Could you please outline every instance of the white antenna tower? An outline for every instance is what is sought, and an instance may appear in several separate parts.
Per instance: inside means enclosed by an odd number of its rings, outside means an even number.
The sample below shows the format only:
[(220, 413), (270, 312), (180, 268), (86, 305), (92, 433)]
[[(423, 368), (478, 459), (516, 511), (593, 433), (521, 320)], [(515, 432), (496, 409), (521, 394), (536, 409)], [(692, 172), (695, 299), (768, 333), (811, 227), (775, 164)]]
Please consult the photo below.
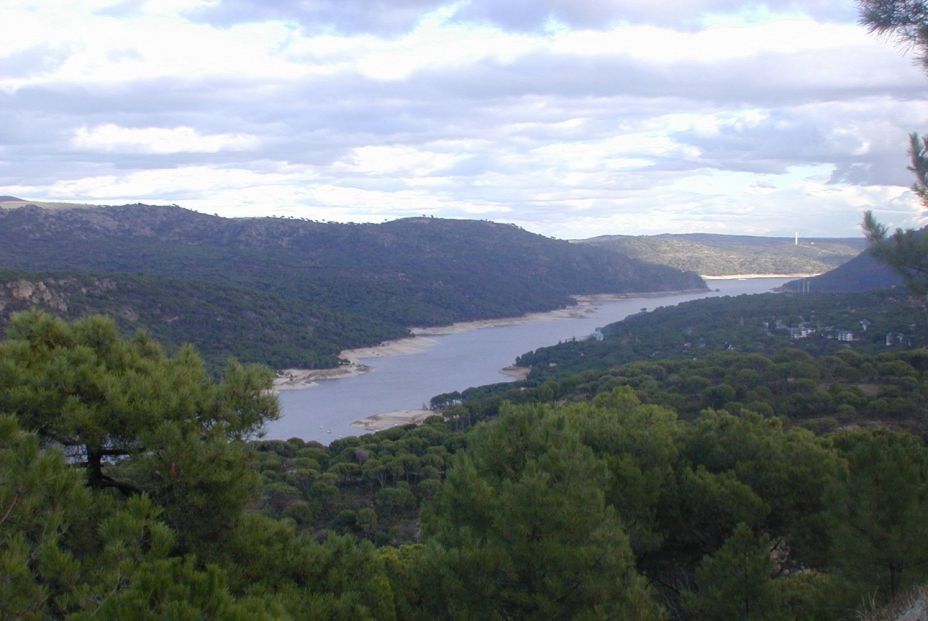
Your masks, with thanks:
[(796, 232), (795, 235), (794, 245), (798, 246), (798, 232)]

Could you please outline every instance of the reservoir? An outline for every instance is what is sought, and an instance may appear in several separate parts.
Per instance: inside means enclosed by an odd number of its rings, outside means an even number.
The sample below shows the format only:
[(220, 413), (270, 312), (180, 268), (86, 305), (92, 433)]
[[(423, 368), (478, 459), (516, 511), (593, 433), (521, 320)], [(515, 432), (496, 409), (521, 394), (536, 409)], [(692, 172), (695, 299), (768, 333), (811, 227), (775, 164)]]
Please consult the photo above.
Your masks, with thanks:
[(499, 325), (454, 331), (437, 330), (422, 335), (410, 352), (371, 358), (362, 358), (358, 361), (371, 368), (370, 372), (345, 378), (320, 381), (305, 389), (284, 391), (279, 394), (282, 417), (266, 426), (266, 439), (286, 439), (295, 437), (327, 444), (337, 438), (365, 433), (364, 429), (351, 425), (356, 421), (375, 415), (398, 411), (426, 409), (431, 398), (435, 395), (514, 379), (502, 373), (503, 368), (513, 365), (516, 357), (529, 351), (573, 338), (587, 338), (598, 328), (622, 319), (645, 308), (650, 310), (704, 297), (763, 293), (794, 278), (752, 278), (748, 279), (706, 280), (710, 290), (705, 292), (646, 296), (604, 300), (582, 313), (555, 313), (536, 315), (519, 322), (503, 322)]

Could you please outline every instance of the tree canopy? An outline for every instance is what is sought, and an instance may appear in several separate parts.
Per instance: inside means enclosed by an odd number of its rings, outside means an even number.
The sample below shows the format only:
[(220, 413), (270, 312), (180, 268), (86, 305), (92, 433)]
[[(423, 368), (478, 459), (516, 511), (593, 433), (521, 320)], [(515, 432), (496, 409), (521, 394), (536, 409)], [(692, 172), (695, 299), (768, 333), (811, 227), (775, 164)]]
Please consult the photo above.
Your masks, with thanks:
[[(301, 441), (247, 441), (276, 410), (265, 370), (232, 364), (223, 380), (212, 380), (192, 349), (168, 358), (145, 336), (121, 340), (110, 322), (96, 317), (69, 325), (39, 314), (26, 314), (0, 348), (0, 617), (31, 619), (528, 619), (851, 619), (862, 598), (882, 599), (928, 577), (928, 474), (925, 440), (899, 430), (857, 428), (820, 436), (734, 402), (748, 385), (762, 392), (767, 380), (812, 390), (830, 368), (854, 381), (881, 382), (910, 391), (921, 384), (928, 369), (924, 352), (884, 358), (850, 352), (819, 361), (798, 349), (773, 357), (733, 352), (704, 362), (702, 384), (663, 360), (635, 364), (652, 379), (639, 389), (616, 384), (608, 368), (596, 394), (569, 395), (571, 380), (547, 381), (543, 389), (514, 393), (536, 401), (502, 405), (494, 416), (461, 417), (466, 401), (419, 426), (335, 441), (329, 447)], [(660, 381), (681, 390), (692, 384), (717, 406), (684, 419), (671, 404), (647, 403)], [(705, 395), (709, 379), (732, 390)], [(860, 410), (877, 406), (858, 399)]]
[[(903, 276), (912, 291), (923, 295), (928, 294), (928, 236), (924, 230), (898, 229), (890, 235), (888, 229), (877, 221), (872, 212), (867, 211), (864, 218), (863, 227), (874, 255), (883, 260)], [(917, 59), (928, 72), (928, 4), (922, 0), (858, 0), (861, 22), (872, 32), (894, 36), (904, 45), (916, 49)], [(910, 165), (908, 169), (915, 177), (912, 189), (919, 199), (923, 208), (928, 208), (928, 137), (921, 137), (916, 133), (911, 133), (909, 149)]]
[(858, 0), (861, 23), (872, 32), (896, 37), (899, 42), (907, 47), (915, 48), (920, 62), (928, 69), (928, 4), (922, 0)]

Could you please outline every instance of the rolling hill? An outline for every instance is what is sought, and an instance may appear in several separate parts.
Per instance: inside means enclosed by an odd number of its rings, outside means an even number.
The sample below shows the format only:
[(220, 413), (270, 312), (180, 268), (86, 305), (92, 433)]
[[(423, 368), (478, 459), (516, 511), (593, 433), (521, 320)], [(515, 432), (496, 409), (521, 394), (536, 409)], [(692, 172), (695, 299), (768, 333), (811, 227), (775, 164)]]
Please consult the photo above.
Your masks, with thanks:
[[(100, 311), (116, 315), (127, 328), (144, 327), (167, 343), (192, 342), (214, 359), (227, 355), (278, 366), (333, 366), (341, 349), (372, 344), (406, 334), (409, 326), (432, 325), (549, 310), (572, 303), (570, 295), (692, 289), (706, 286), (696, 274), (642, 262), (595, 246), (583, 246), (532, 234), (511, 225), (479, 221), (413, 218), (380, 224), (337, 224), (278, 218), (225, 219), (170, 206), (131, 205), (111, 207), (44, 208), (28, 205), (13, 209), (0, 209), (0, 268), (8, 270), (0, 286), (7, 291), (6, 314), (32, 303), (68, 316)], [(257, 333), (268, 333), (258, 341), (273, 344), (261, 350), (245, 344)], [(9, 293), (31, 288), (33, 294), (14, 300)], [(38, 292), (44, 289), (58, 304), (48, 304)], [(106, 282), (105, 295), (94, 294)]]
[(813, 238), (796, 240), (792, 238), (699, 234), (666, 234), (650, 236), (604, 236), (581, 240), (576, 243), (606, 248), (644, 261), (696, 272), (706, 277), (758, 274), (790, 275), (823, 273), (853, 258), (866, 247), (865, 238)]

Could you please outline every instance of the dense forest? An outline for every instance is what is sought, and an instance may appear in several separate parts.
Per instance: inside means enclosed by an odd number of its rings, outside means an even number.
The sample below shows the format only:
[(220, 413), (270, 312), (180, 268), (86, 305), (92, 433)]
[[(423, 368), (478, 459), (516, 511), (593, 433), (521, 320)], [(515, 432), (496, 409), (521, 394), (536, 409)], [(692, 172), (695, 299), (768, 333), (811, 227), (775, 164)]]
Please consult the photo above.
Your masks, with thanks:
[(206, 284), (177, 278), (167, 278), (136, 273), (115, 273), (99, 275), (78, 272), (42, 273), (0, 270), (0, 326), (6, 325), (14, 313), (37, 307), (71, 320), (97, 313), (107, 314), (116, 321), (123, 334), (130, 335), (143, 328), (150, 336), (174, 350), (184, 343), (194, 343), (212, 370), (220, 370), (229, 356), (248, 362), (259, 362), (276, 369), (291, 367), (310, 368), (336, 367), (339, 363), (338, 354), (342, 349), (359, 347), (388, 338), (402, 338), (408, 331), (397, 324), (344, 311), (337, 312), (311, 300), (295, 301), (289, 296), (239, 285)]
[[(175, 207), (131, 206), (44, 209), (34, 206), (0, 210), (0, 266), (9, 271), (0, 274), (0, 324), (5, 324), (12, 312), (36, 305), (71, 320), (92, 311), (114, 315), (125, 328), (143, 327), (172, 349), (187, 341), (196, 345), (214, 369), (229, 355), (277, 367), (332, 367), (342, 349), (371, 345), (407, 334), (408, 328), (522, 314), (567, 306), (576, 294), (702, 289), (706, 286), (696, 274), (641, 262), (609, 251), (547, 238), (511, 226), (479, 221), (412, 218), (379, 224), (337, 224), (278, 218), (225, 219)], [(106, 295), (97, 295), (103, 282)]]
[(857, 256), (866, 246), (865, 238), (814, 238), (798, 240), (794, 238), (701, 234), (663, 234), (646, 236), (607, 235), (578, 241), (579, 243), (603, 247), (644, 261), (696, 272), (706, 277), (745, 274), (815, 274), (827, 272)]
[[(856, 619), (862, 609), (885, 601), (928, 578), (928, 448), (925, 444), (928, 373), (924, 311), (898, 297), (872, 295), (731, 297), (728, 320), (701, 301), (654, 311), (607, 328), (603, 342), (568, 343), (533, 355), (537, 366), (527, 381), (438, 398), (435, 416), (423, 424), (322, 444), (254, 439), (262, 424), (278, 415), (267, 369), (233, 364), (215, 381), (191, 347), (169, 356), (144, 334), (125, 341), (111, 321), (92, 317), (70, 325), (37, 312), (18, 315), (0, 347), (0, 557), (7, 578), (0, 582), (1, 616), (25, 618), (420, 619)], [(906, 328), (902, 341), (812, 339), (778, 334), (777, 319), (790, 328), (797, 310), (835, 328), (851, 317), (869, 333)], [(629, 362), (600, 353), (570, 364), (578, 345), (624, 349), (631, 335), (655, 357)], [(745, 352), (738, 330), (753, 330), (763, 316), (774, 340)], [(658, 327), (691, 332), (691, 347), (679, 349)], [(711, 335), (729, 331), (728, 344)]]
[(575, 341), (538, 349), (520, 357), (516, 363), (532, 368), (532, 377), (537, 380), (588, 369), (599, 370), (621, 363), (645, 359), (680, 358), (701, 358), (713, 353), (738, 351), (768, 354), (786, 347), (798, 348), (812, 355), (832, 354), (846, 350), (867, 353), (891, 351), (894, 346), (921, 347), (928, 345), (928, 317), (917, 303), (911, 304), (904, 292), (885, 290), (859, 294), (764, 294), (705, 298), (677, 306), (656, 308), (600, 328), (603, 338)]

